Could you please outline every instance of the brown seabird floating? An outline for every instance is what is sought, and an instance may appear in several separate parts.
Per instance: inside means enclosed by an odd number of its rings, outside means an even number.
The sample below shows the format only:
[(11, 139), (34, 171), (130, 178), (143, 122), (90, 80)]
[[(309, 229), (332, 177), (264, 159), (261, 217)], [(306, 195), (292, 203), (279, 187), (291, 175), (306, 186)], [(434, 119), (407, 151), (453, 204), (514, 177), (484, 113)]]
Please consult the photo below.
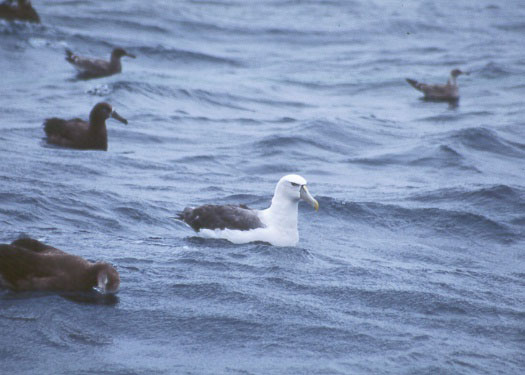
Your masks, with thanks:
[(111, 54), (110, 61), (100, 59), (78, 56), (68, 49), (65, 50), (66, 54), (66, 60), (74, 66), (79, 71), (78, 76), (81, 78), (94, 78), (107, 76), (122, 72), (121, 57), (126, 56), (133, 58), (136, 58), (136, 56), (127, 52), (122, 48), (119, 47), (114, 49)]
[(110, 117), (114, 118), (122, 123), (127, 124), (127, 120), (119, 115), (107, 102), (100, 102), (94, 106), (90, 113), (89, 122), (84, 121), (79, 118), (74, 118), (69, 120), (65, 120), (60, 118), (50, 118), (45, 120), (44, 125), (44, 130), (47, 136), (48, 143), (71, 148), (82, 149), (90, 149), (107, 151), (108, 146), (107, 141), (107, 131), (105, 121)]
[(424, 98), (427, 99), (434, 100), (453, 101), (459, 99), (459, 89), (457, 84), (456, 79), (459, 75), (464, 74), (468, 75), (469, 73), (462, 71), (458, 69), (453, 69), (450, 74), (450, 77), (446, 84), (429, 84), (421, 83), (412, 79), (407, 78), (406, 81), (416, 89), (424, 93)]
[(82, 258), (62, 251), (31, 238), (21, 238), (9, 244), (0, 244), (0, 286), (16, 291), (47, 291), (66, 292), (89, 291), (95, 288), (101, 292), (113, 293), (117, 292), (120, 282), (119, 274), (111, 264), (101, 262), (93, 263)]
[(0, 4), (0, 17), (9, 20), (19, 20), (32, 22), (36, 23), (40, 23), (40, 17), (32, 6), (31, 1), (29, 0), (18, 0), (16, 5), (13, 4), (14, 0), (7, 0)]

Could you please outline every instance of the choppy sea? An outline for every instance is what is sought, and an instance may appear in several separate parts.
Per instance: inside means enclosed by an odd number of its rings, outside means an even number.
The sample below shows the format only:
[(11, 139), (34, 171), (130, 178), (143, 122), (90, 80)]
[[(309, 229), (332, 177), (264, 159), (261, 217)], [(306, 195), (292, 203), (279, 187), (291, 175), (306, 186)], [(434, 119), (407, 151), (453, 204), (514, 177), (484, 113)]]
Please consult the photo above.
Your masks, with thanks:
[[(521, 0), (333, 0), (329, 1), (287, 0), (146, 1), (34, 0), (42, 25), (0, 21), (0, 242), (6, 243), (25, 233), (85, 259), (111, 261), (122, 275), (118, 300), (106, 304), (66, 299), (59, 295), (0, 291), (0, 373), (7, 374), (525, 374), (525, 3)], [(201, 239), (173, 217), (186, 206), (210, 203), (246, 204), (254, 208), (266, 208), (280, 176), (290, 173), (303, 174), (320, 205), (319, 213), (302, 204), (299, 211), (300, 243), (292, 249), (259, 244), (234, 245), (225, 241)], [(46, 117), (87, 117), (94, 103), (108, 100), (130, 124), (108, 121), (109, 152), (69, 150), (46, 145), (41, 124)], [(107, 57), (114, 46), (122, 46), (138, 57), (123, 60), (123, 74), (92, 80), (79, 80), (63, 56), (66, 47), (82, 55)], [(457, 105), (424, 101), (405, 81), (406, 77), (428, 82), (445, 82), (453, 67), (471, 72), (459, 78), (461, 99)]]

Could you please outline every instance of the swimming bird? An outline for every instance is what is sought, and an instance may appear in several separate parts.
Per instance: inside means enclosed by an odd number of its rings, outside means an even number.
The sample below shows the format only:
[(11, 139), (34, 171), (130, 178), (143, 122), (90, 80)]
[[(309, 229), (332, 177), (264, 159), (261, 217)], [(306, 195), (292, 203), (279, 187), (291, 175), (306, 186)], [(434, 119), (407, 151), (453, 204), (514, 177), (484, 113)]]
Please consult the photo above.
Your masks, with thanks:
[(298, 204), (300, 200), (304, 200), (318, 210), (319, 204), (311, 195), (307, 187), (307, 181), (299, 175), (292, 174), (282, 177), (277, 183), (270, 207), (263, 210), (253, 210), (244, 205), (206, 205), (195, 208), (186, 207), (177, 217), (205, 237), (226, 239), (236, 244), (258, 241), (266, 242), (276, 246), (295, 246), (299, 239), (297, 226), (298, 216)]
[(127, 52), (122, 48), (119, 47), (114, 49), (111, 54), (110, 61), (99, 59), (79, 56), (73, 53), (70, 49), (66, 49), (66, 60), (74, 66), (79, 72), (79, 77), (84, 78), (94, 78), (107, 76), (122, 72), (121, 57), (126, 56), (133, 58), (136, 58), (136, 56)]
[(455, 69), (450, 72), (450, 77), (446, 84), (429, 84), (421, 83), (412, 79), (407, 78), (406, 81), (416, 89), (424, 93), (424, 99), (439, 100), (450, 101), (459, 99), (459, 89), (456, 80), (459, 75), (464, 74), (468, 75), (469, 73), (462, 71), (458, 69)]
[(102, 262), (92, 263), (78, 256), (67, 253), (31, 238), (21, 238), (9, 244), (0, 244), (0, 286), (16, 291), (56, 291), (61, 292), (88, 291), (95, 289), (101, 292), (113, 293), (117, 292), (120, 282), (119, 274), (111, 264)]
[(16, 5), (13, 4), (14, 0), (7, 0), (0, 4), (0, 17), (9, 20), (19, 20), (32, 22), (36, 23), (40, 23), (40, 18), (35, 9), (33, 8), (30, 0), (18, 0)]
[(84, 121), (78, 118), (67, 120), (56, 118), (50, 118), (45, 120), (44, 125), (44, 130), (47, 136), (48, 143), (71, 148), (82, 149), (91, 149), (107, 151), (107, 132), (105, 120), (111, 117), (125, 124), (129, 123), (122, 117), (106, 102), (100, 102), (94, 106), (90, 113), (89, 122)]

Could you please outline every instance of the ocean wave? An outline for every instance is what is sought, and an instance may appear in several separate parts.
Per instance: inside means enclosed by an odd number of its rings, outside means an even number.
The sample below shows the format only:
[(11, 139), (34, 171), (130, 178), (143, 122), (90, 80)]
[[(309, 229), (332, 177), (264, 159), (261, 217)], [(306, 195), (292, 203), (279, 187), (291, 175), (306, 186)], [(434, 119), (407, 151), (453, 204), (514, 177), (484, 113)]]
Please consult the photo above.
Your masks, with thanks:
[[(120, 223), (127, 222), (133, 225), (137, 224), (144, 225), (160, 226), (162, 225), (167, 226), (165, 215), (159, 215), (160, 206), (155, 208), (150, 204), (146, 206), (145, 204), (139, 205), (135, 202), (126, 206), (119, 204), (111, 208), (111, 211), (118, 217)], [(153, 215), (154, 211), (158, 215)]]
[(500, 30), (507, 31), (517, 32), (520, 33), (525, 32), (525, 22), (517, 22), (513, 23), (508, 23), (496, 25), (495, 27)]
[(257, 149), (263, 151), (263, 154), (274, 155), (276, 151), (280, 149), (284, 151), (290, 149), (298, 150), (302, 149), (309, 150), (308, 152), (311, 153), (312, 148), (332, 152), (334, 152), (333, 145), (325, 143), (321, 141), (314, 140), (307, 137), (296, 135), (298, 136), (269, 136), (262, 140), (257, 142), (254, 146)]
[(482, 77), (490, 79), (495, 79), (511, 75), (513, 73), (512, 72), (508, 70), (503, 66), (495, 62), (489, 62), (480, 69), (477, 74), (478, 74)]
[(126, 81), (120, 80), (113, 83), (104, 85), (103, 87), (107, 87), (107, 95), (121, 91), (125, 91), (129, 93), (138, 94), (143, 95), (151, 99), (156, 99), (159, 97), (169, 97), (176, 98), (190, 95), (187, 91), (162, 84), (154, 84), (142, 81)]
[(142, 19), (132, 20), (133, 16), (126, 12), (111, 11), (113, 12), (95, 13), (90, 14), (88, 13), (79, 14), (79, 13), (73, 15), (69, 14), (54, 14), (53, 17), (55, 23), (64, 25), (68, 27), (73, 27), (78, 28), (89, 25), (91, 27), (96, 28), (100, 28), (108, 24), (125, 29), (134, 30), (136, 32), (149, 33), (166, 34), (170, 32), (168, 28), (160, 26), (159, 23), (153, 24), (149, 24)]
[(157, 45), (156, 47), (143, 46), (135, 48), (138, 54), (144, 55), (153, 58), (169, 61), (180, 61), (184, 63), (193, 64), (197, 63), (218, 64), (227, 65), (237, 67), (242, 67), (243, 63), (235, 59), (222, 57), (200, 52), (191, 51), (165, 47), (161, 45)]
[(19, 21), (17, 20), (13, 21), (9, 21), (0, 18), (0, 35), (17, 35), (25, 37), (28, 37), (32, 34), (43, 33), (48, 29), (45, 25), (29, 22)]
[(484, 127), (474, 127), (456, 131), (451, 134), (451, 138), (472, 149), (484, 152), (490, 152), (496, 154), (519, 158), (525, 157), (525, 144), (509, 141), (495, 131)]
[[(178, 282), (167, 286), (172, 289), (172, 291), (175, 296), (189, 299), (195, 299), (214, 300), (219, 303), (226, 301), (230, 303), (248, 303), (251, 301), (257, 301), (251, 295), (240, 292), (241, 291), (233, 290), (222, 283), (212, 282), (190, 282), (186, 283)], [(215, 263), (212, 269), (223, 271), (227, 270), (227, 268), (223, 267), (219, 264)], [(198, 265), (205, 267), (201, 264)]]
[(437, 236), (449, 236), (460, 237), (468, 241), (479, 238), (500, 243), (512, 243), (520, 239), (521, 235), (505, 224), (494, 220), (482, 214), (465, 211), (433, 207), (421, 207), (411, 208), (398, 205), (369, 202), (347, 202), (325, 197), (319, 197), (320, 207), (328, 207), (329, 216), (335, 216), (341, 219), (366, 225), (372, 227), (380, 226), (391, 231), (409, 230), (413, 233), (426, 236), (431, 231)]
[(462, 170), (469, 170), (477, 173), (481, 172), (475, 166), (471, 165), (463, 155), (451, 146), (442, 144), (437, 146), (427, 147), (418, 147), (398, 153), (389, 153), (371, 157), (359, 157), (344, 160), (346, 163), (361, 164), (377, 167), (381, 167), (391, 165), (399, 165), (425, 167), (444, 168), (456, 168)]
[(333, 155), (333, 154), (346, 155), (354, 153), (356, 148), (365, 145), (375, 145), (376, 143), (372, 136), (366, 135), (358, 127), (341, 120), (340, 121), (320, 119), (312, 121), (302, 121), (298, 122), (292, 127), (285, 130), (279, 134), (270, 135), (254, 142), (250, 145), (256, 150), (264, 155), (275, 155), (276, 152), (297, 153), (304, 153), (308, 155), (308, 159), (312, 159), (325, 160), (325, 155), (314, 152), (315, 149)]
[(478, 117), (482, 118), (493, 115), (495, 113), (490, 111), (484, 110), (479, 111), (474, 111), (458, 113), (445, 113), (437, 115), (422, 118), (422, 120), (427, 121), (433, 123), (443, 123), (460, 122), (466, 119), (470, 119), (473, 117)]
[(409, 199), (427, 203), (450, 202), (454, 203), (456, 202), (467, 203), (482, 207), (486, 209), (495, 210), (515, 211), (525, 210), (525, 191), (519, 188), (501, 184), (482, 187), (476, 189), (454, 188), (442, 189), (435, 191), (422, 193), (418, 193)]

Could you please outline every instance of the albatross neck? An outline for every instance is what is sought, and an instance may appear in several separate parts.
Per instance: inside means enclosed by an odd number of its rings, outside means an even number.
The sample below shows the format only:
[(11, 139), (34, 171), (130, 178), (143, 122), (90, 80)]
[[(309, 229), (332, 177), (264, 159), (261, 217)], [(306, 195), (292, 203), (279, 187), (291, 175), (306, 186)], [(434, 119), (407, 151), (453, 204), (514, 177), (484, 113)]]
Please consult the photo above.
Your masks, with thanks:
[(272, 200), (271, 206), (266, 210), (268, 215), (273, 222), (278, 222), (282, 227), (287, 227), (297, 228), (298, 212), (298, 200), (294, 201), (287, 199), (279, 199), (274, 196)]
[(89, 139), (90, 147), (96, 149), (107, 150), (107, 130), (106, 126), (105, 119), (97, 116), (94, 114), (90, 114), (88, 131), (88, 135), (87, 139)]
[(110, 61), (110, 67), (111, 71), (118, 72), (120, 72), (122, 68), (121, 67), (121, 58), (115, 54), (112, 53)]
[(93, 128), (100, 129), (102, 128), (106, 128), (106, 124), (105, 121), (107, 120), (101, 117), (97, 116), (97, 114), (92, 112), (90, 115), (89, 119), (90, 127)]

